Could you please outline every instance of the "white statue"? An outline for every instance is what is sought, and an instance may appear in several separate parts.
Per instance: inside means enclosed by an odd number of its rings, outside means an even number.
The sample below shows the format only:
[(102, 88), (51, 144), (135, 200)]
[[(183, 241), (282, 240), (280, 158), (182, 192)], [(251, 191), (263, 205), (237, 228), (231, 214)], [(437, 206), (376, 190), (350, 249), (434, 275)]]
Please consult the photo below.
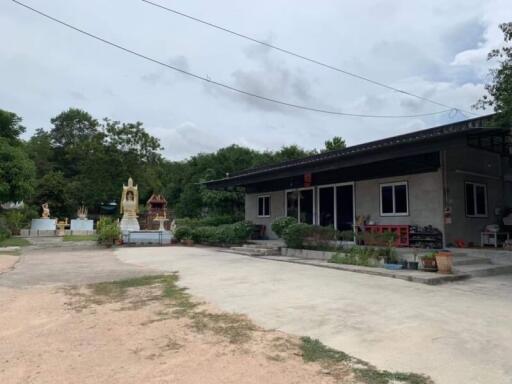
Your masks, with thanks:
[(141, 229), (137, 220), (137, 214), (139, 210), (138, 203), (139, 198), (138, 193), (138, 188), (136, 185), (134, 186), (131, 176), (128, 181), (128, 185), (123, 185), (123, 190), (121, 198), (120, 208), (120, 212), (123, 216), (120, 224), (121, 230), (126, 231), (132, 230), (137, 231)]

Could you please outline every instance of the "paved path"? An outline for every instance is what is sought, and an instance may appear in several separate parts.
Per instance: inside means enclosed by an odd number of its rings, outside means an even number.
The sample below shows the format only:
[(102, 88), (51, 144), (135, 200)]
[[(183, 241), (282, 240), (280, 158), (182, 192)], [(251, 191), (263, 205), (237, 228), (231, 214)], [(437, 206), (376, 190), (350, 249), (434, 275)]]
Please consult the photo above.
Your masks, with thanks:
[(0, 287), (22, 288), (40, 285), (69, 284), (82, 284), (119, 279), (156, 273), (146, 268), (123, 263), (115, 257), (114, 251), (84, 244), (68, 244), (52, 248), (44, 247), (45, 248), (29, 247), (24, 249), (20, 259), (13, 270), (0, 274)]
[(126, 248), (116, 251), (120, 260), (138, 265), (166, 271), (179, 271), (182, 285), (188, 287), (192, 294), (199, 296), (225, 310), (245, 313), (261, 326), (318, 338), (329, 345), (366, 360), (384, 369), (426, 373), (442, 384), (512, 384), (512, 275), (435, 286), (422, 285), (387, 278), (279, 262), (219, 252), (206, 248), (171, 247), (167, 248)]

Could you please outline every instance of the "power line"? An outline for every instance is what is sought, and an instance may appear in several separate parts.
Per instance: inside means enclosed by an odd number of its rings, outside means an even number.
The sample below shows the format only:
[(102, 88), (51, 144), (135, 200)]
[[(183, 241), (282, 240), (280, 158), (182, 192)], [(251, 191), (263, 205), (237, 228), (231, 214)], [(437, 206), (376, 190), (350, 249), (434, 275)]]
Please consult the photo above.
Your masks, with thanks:
[(294, 52), (254, 38), (232, 30), (195, 17), (148, 0), (140, 0), (146, 3), (183, 17), (236, 36), (281, 52), (295, 57), (318, 65), (344, 74), (370, 83), (374, 85), (382, 87), (412, 97), (440, 106), (461, 111), (476, 116), (477, 114), (447, 105), (425, 97), (400, 89), (391, 86), (380, 82), (331, 65), (302, 55)]
[(429, 113), (410, 115), (379, 115), (363, 114), (347, 113), (339, 111), (321, 109), (292, 103), (256, 94), (251, 92), (236, 88), (226, 84), (212, 80), (208, 77), (204, 77), (196, 74), (173, 66), (130, 49), (81, 29), (40, 11), (16, 0), (11, 0), (16, 4), (40, 15), (48, 19), (103, 43), (111, 46), (146, 60), (183, 74), (218, 86), (247, 96), (293, 108), (333, 115), (372, 118), (412, 118), (429, 116), (441, 114), (449, 112), (458, 111), (457, 109), (448, 109)]

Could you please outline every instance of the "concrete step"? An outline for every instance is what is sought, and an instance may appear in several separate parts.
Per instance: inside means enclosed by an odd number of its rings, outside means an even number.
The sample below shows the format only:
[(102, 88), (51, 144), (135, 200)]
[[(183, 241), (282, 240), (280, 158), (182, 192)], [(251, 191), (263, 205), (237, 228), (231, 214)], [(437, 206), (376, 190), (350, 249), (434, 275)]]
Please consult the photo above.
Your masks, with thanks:
[(280, 248), (277, 246), (272, 244), (258, 243), (250, 243), (248, 244), (244, 244), (243, 247), (245, 248), (264, 249), (268, 249), (277, 250)]
[(496, 275), (512, 273), (512, 264), (508, 265), (504, 265), (492, 264), (482, 263), (484, 264), (476, 264), (453, 266), (453, 272), (457, 274), (464, 274), (473, 277), (492, 276)]
[(453, 265), (456, 266), (466, 265), (483, 264), (491, 264), (491, 263), (490, 259), (486, 257), (470, 256), (464, 256), (454, 255), (453, 260)]

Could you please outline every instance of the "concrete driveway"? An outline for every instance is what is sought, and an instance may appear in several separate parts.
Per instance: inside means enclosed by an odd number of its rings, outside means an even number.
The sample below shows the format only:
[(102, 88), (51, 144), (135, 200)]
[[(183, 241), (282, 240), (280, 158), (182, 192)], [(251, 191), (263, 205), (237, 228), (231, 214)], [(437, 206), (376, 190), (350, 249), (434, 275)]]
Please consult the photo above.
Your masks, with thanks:
[(226, 310), (247, 314), (258, 324), (266, 328), (276, 329), (298, 335), (306, 335), (318, 338), (326, 344), (368, 361), (383, 369), (418, 372), (428, 374), (441, 384), (512, 384), (512, 276), (478, 279), (441, 286), (429, 286), (393, 279), (266, 260), (225, 253), (207, 248), (172, 247), (168, 248), (137, 248), (119, 249), (116, 253), (119, 260), (143, 267), (168, 271), (179, 271), (182, 285), (189, 288), (192, 293)]

